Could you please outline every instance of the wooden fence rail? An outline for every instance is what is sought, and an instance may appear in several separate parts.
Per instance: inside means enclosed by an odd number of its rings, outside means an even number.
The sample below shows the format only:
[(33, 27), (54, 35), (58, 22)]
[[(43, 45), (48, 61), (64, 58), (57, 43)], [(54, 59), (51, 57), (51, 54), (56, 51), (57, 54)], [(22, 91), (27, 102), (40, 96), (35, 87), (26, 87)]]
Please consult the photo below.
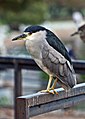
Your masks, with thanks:
[[(14, 101), (15, 115), (15, 119), (17, 118), (16, 115), (16, 98), (22, 95), (22, 75), (21, 71), (22, 69), (33, 70), (40, 70), (40, 69), (36, 64), (34, 61), (34, 60), (26, 58), (22, 58), (10, 57), (0, 57), (0, 68), (1, 70), (10, 69), (14, 69)], [(85, 74), (85, 61), (81, 60), (74, 60), (73, 63), (74, 68), (76, 73), (81, 74)]]
[(73, 89), (67, 92), (66, 92), (61, 88), (55, 90), (60, 94), (56, 95), (55, 93), (55, 95), (43, 93), (38, 93), (30, 95), (22, 96), (17, 98), (17, 118), (15, 119), (30, 119), (28, 118), (34, 116), (49, 112), (54, 110), (61, 109), (73, 106), (73, 105), (77, 104), (82, 101), (85, 101), (85, 83), (80, 84), (76, 85)]

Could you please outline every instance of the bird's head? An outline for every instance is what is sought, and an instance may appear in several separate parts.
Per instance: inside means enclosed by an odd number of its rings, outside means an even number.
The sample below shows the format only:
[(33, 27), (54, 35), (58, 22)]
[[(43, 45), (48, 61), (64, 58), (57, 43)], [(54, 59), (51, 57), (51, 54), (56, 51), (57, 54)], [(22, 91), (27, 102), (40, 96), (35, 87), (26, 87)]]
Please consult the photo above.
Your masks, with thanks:
[(37, 39), (41, 37), (45, 37), (46, 35), (46, 31), (47, 29), (41, 26), (34, 25), (36, 26), (30, 26), (25, 29), (23, 33), (23, 34), (20, 35), (12, 39), (12, 41), (19, 40), (32, 40), (33, 39), (34, 41), (35, 37)]
[(79, 30), (77, 31), (72, 34), (71, 35), (71, 36), (80, 35), (81, 40), (83, 37), (85, 40), (85, 24), (81, 26), (77, 29)]
[(73, 33), (72, 32), (71, 36), (74, 36), (79, 34), (79, 32), (77, 31)]

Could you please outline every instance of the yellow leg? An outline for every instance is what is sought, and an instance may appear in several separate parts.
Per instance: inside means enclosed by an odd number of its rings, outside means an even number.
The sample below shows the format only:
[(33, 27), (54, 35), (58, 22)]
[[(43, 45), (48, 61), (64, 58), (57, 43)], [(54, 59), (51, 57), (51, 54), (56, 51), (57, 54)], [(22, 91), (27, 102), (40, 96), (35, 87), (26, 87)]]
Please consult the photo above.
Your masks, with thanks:
[(50, 89), (51, 91), (52, 89), (54, 93), (57, 94), (59, 93), (54, 90), (54, 89), (58, 80), (59, 79), (55, 79), (53, 84), (51, 88)]
[(50, 88), (53, 77), (53, 76), (50, 75), (49, 80), (47, 87), (47, 90), (51, 89)]
[(55, 79), (53, 84), (51, 88), (50, 89), (54, 90), (55, 87), (57, 82), (57, 79)]
[(44, 92), (54, 94), (54, 92), (50, 92), (51, 89), (50, 88), (53, 78), (52, 74), (51, 76), (50, 74), (49, 81), (47, 87), (47, 89), (45, 90), (40, 91), (40, 92)]

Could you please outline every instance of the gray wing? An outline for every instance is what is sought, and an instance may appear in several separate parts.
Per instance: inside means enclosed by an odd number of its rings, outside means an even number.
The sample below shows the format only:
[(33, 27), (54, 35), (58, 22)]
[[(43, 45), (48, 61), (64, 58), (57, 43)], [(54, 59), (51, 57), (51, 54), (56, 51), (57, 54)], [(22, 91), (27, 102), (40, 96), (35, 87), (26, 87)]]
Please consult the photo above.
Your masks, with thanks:
[(60, 53), (71, 63), (72, 63), (69, 55), (64, 45), (61, 41), (53, 32), (49, 31), (48, 31), (46, 39), (49, 45), (53, 47), (54, 49)]
[(45, 67), (47, 67), (49, 70), (53, 75), (53, 76), (58, 78), (59, 80), (66, 88), (71, 87), (71, 88), (75, 85), (76, 81), (74, 77), (74, 73), (73, 75), (74, 72), (72, 66), (68, 63), (67, 59), (66, 59), (58, 52), (51, 47), (50, 48), (46, 46), (43, 48), (42, 59), (42, 61)]

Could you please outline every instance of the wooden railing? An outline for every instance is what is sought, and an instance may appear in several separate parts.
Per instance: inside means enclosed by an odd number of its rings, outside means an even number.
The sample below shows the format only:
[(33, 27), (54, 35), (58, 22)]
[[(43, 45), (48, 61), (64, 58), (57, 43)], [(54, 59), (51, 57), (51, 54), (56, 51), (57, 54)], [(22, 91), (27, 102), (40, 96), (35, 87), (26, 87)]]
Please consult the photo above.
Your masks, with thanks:
[[(17, 119), (16, 114), (17, 116), (16, 112), (17, 108), (16, 106), (17, 102), (16, 103), (16, 98), (22, 95), (22, 75), (21, 71), (22, 69), (33, 70), (40, 70), (40, 69), (36, 64), (34, 61), (34, 60), (26, 58), (22, 58), (10, 57), (0, 57), (0, 68), (1, 70), (10, 69), (14, 69), (14, 101), (15, 115), (15, 119)], [(85, 61), (79, 60), (75, 60), (74, 62), (73, 60), (73, 65), (76, 73), (81, 74), (85, 74)]]
[(67, 92), (66, 92), (61, 88), (55, 90), (58, 92), (58, 95), (54, 94), (56, 95), (43, 93), (38, 93), (30, 95), (22, 96), (17, 98), (17, 106), (16, 115), (17, 113), (16, 117), (18, 117), (15, 119), (29, 119), (31, 117), (39, 115), (45, 113), (53, 111), (58, 109), (62, 109), (70, 107), (75, 105), (82, 101), (85, 101), (85, 83), (81, 83), (83, 84), (79, 84), (74, 87), (74, 88)]

